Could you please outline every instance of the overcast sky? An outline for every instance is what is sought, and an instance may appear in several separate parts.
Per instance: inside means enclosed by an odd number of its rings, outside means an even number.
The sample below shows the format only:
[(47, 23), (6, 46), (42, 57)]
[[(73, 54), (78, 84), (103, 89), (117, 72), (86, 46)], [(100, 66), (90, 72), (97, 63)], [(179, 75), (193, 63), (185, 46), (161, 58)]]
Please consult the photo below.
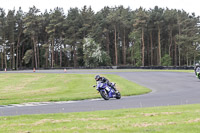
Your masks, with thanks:
[(200, 0), (0, 0), (0, 7), (4, 9), (5, 9), (6, 13), (9, 9), (14, 9), (14, 7), (17, 11), (20, 6), (24, 12), (28, 12), (29, 8), (33, 6), (34, 5), (42, 12), (44, 12), (46, 8), (49, 12), (50, 9), (54, 9), (56, 7), (62, 7), (64, 10), (66, 14), (70, 7), (77, 7), (80, 9), (82, 9), (84, 5), (91, 6), (94, 11), (96, 12), (100, 10), (105, 6), (113, 7), (117, 6), (122, 5), (126, 8), (129, 7), (133, 10), (134, 10), (140, 7), (140, 6), (146, 9), (154, 8), (156, 5), (162, 8), (166, 8), (167, 7), (170, 9), (182, 9), (191, 14), (193, 12), (197, 15), (195, 16), (200, 16)]

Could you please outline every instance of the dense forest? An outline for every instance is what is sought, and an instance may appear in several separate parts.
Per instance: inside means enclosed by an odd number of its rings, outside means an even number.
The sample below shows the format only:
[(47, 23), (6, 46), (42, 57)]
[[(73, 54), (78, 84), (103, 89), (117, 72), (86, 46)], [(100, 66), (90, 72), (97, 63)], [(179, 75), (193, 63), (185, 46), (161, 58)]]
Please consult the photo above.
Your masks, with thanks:
[(115, 7), (105, 7), (95, 13), (91, 7), (84, 6), (82, 9), (74, 8), (70, 8), (66, 14), (63, 8), (57, 8), (49, 11), (42, 12), (34, 6), (29, 8), (29, 12), (24, 12), (21, 8), (10, 10), (6, 13), (4, 9), (0, 7), (0, 68), (18, 69), (27, 68), (47, 68), (70, 67), (84, 67), (111, 66), (188, 66), (193, 64), (200, 59), (200, 40), (199, 29), (200, 25), (199, 20), (199, 16), (195, 16), (195, 14), (190, 14), (183, 10), (160, 8), (156, 6), (152, 9), (145, 9), (141, 7), (135, 10), (121, 6)]

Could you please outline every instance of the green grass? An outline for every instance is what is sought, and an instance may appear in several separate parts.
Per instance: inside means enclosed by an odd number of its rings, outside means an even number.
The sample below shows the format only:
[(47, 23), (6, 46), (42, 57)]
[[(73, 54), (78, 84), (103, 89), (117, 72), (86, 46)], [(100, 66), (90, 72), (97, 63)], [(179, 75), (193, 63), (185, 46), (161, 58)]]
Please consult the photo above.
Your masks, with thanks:
[[(97, 93), (96, 89), (91, 87), (96, 83), (94, 79), (95, 74), (41, 74), (37, 73), (23, 74), (11, 74), (0, 74), (0, 105), (17, 104), (31, 102), (38, 102), (57, 101), (80, 100), (85, 99), (98, 98), (101, 96)], [(147, 93), (151, 91), (151, 90), (136, 84), (123, 78), (116, 75), (101, 75), (108, 78), (109, 80), (117, 83), (117, 87), (123, 96), (131, 95), (135, 95)]]
[(13, 132), (20, 133), (30, 132), (45, 133), (61, 133), (65, 132), (74, 133), (95, 133), (108, 133), (113, 132), (118, 133), (122, 133), (126, 132), (131, 133), (177, 133), (198, 133), (200, 130), (200, 104), (195, 104), (193, 105), (170, 106), (164, 107), (145, 108), (133, 109), (127, 109), (104, 111), (85, 112), (79, 113), (53, 114), (27, 115), (20, 116), (0, 117), (0, 132), (13, 133)]
[(173, 70), (167, 69), (169, 70), (165, 69), (103, 69), (99, 70), (97, 69), (93, 69), (92, 73), (93, 72), (100, 72), (98, 71), (105, 72), (150, 72), (148, 71), (153, 72), (183, 72), (192, 73), (195, 71), (193, 70), (175, 70), (171, 69)]

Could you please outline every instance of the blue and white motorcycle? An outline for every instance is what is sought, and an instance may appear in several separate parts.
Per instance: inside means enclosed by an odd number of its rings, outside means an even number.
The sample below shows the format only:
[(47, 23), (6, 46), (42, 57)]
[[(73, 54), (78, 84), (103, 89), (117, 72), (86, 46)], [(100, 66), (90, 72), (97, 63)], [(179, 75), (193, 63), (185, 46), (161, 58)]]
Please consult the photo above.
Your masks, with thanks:
[(101, 95), (103, 99), (108, 100), (111, 98), (113, 98), (120, 99), (121, 97), (121, 95), (119, 91), (115, 91), (112, 87), (115, 87), (115, 83), (111, 83), (111, 86), (107, 85), (107, 83), (102, 83), (101, 81), (97, 81), (97, 85), (92, 86), (97, 88), (96, 89)]

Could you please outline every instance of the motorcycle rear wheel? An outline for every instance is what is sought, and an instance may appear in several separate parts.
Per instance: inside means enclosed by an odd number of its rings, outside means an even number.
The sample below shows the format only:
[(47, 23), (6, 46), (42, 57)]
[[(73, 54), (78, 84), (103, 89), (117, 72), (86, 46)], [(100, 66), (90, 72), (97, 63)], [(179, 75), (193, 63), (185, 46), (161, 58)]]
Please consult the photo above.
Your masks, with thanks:
[(121, 95), (119, 91), (117, 94), (116, 92), (116, 99), (120, 99), (121, 97)]

